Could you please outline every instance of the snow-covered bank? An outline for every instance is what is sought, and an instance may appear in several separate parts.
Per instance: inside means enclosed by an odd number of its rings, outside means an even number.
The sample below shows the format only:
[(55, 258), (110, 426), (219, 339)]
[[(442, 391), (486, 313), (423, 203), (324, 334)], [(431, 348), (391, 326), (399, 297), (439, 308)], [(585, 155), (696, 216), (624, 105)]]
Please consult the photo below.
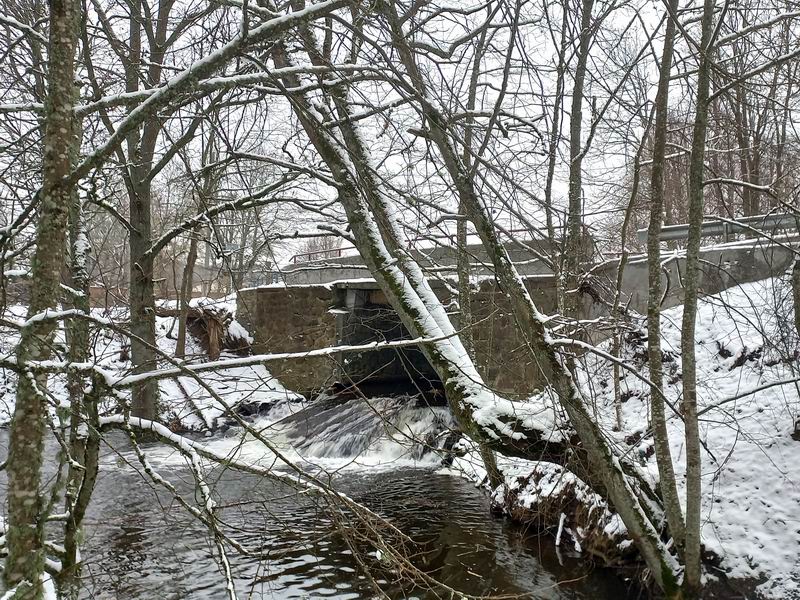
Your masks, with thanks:
[[(699, 301), (697, 336), (698, 400), (701, 412), (701, 435), (703, 443), (703, 544), (721, 558), (720, 571), (709, 570), (710, 577), (723, 573), (729, 579), (757, 582), (756, 594), (765, 599), (800, 598), (800, 442), (793, 438), (800, 409), (798, 338), (794, 330), (790, 291), (787, 281), (777, 278), (739, 286)], [(612, 367), (605, 359), (587, 354), (580, 368), (580, 384), (596, 404), (598, 416), (621, 453), (634, 457), (655, 485), (658, 476), (649, 427), (649, 386), (634, 374), (623, 369), (621, 385), (623, 428), (614, 433), (615, 417)], [(499, 465), (505, 476), (505, 488), (493, 491), (498, 500), (511, 499), (507, 513), (515, 506), (545, 506), (567, 485), (572, 474), (529, 477), (543, 465), (500, 457)], [(680, 329), (682, 306), (664, 311), (662, 318), (662, 347), (665, 359), (665, 390), (668, 402), (678, 408), (681, 397)], [(626, 335), (622, 358), (630, 369), (647, 378), (646, 331), (635, 330)], [(673, 411), (668, 425), (680, 495), (685, 496), (685, 458), (683, 422)], [(476, 451), (456, 460), (450, 471), (480, 482), (486, 476)]]
[[(793, 324), (789, 283), (777, 278), (739, 286), (700, 301), (698, 313), (697, 342), (698, 401), (701, 412), (701, 436), (705, 449), (703, 455), (703, 543), (723, 559), (722, 567), (729, 578), (759, 579), (758, 593), (765, 598), (800, 597), (800, 462), (800, 443), (793, 438), (795, 420), (800, 412), (800, 396), (796, 382), (759, 389), (766, 384), (797, 379), (800, 367), (797, 361), (798, 340)], [(655, 481), (658, 474), (649, 436), (630, 450), (624, 440), (648, 432), (648, 392), (644, 383), (629, 373), (622, 380), (623, 431), (616, 435), (619, 445), (636, 453)], [(680, 329), (683, 307), (677, 307), (662, 314), (662, 348), (666, 359), (664, 388), (669, 402), (678, 407), (681, 395), (680, 364)], [(613, 422), (613, 381), (608, 363), (590, 357), (581, 384), (595, 396), (609, 432)], [(679, 491), (684, 495), (685, 457), (682, 420), (673, 413), (669, 427)], [(628, 365), (646, 372), (645, 341), (635, 334), (628, 336), (624, 357)]]
[[(247, 405), (250, 412), (256, 412), (283, 400), (301, 400), (300, 396), (285, 389), (263, 365), (233, 367), (204, 374), (201, 380), (224, 399), (226, 406), (234, 407)], [(198, 430), (211, 429), (226, 410), (195, 378), (188, 377), (160, 380), (160, 402), (163, 419), (177, 427)], [(124, 376), (131, 372), (129, 341), (122, 334), (103, 328), (92, 328), (90, 362), (108, 372)], [(175, 316), (156, 316), (156, 344), (164, 357), (174, 358), (178, 325)], [(16, 385), (16, 375), (12, 370), (0, 368), (0, 425), (8, 424), (13, 413)], [(11, 327), (0, 327), (0, 357), (13, 357), (19, 340), (18, 332)], [(194, 298), (190, 306), (222, 310), (234, 315), (235, 299)], [(101, 309), (92, 309), (92, 317), (124, 326), (128, 316), (126, 310), (119, 308)], [(49, 390), (55, 403), (66, 404), (68, 400), (65, 378), (60, 374), (50, 377)], [(186, 344), (186, 363), (204, 362), (207, 358), (206, 353), (196, 339), (188, 334)], [(26, 318), (27, 306), (9, 306), (4, 317), (11, 321), (21, 322)], [(64, 353), (66, 349), (63, 328), (56, 332), (54, 347), (56, 353)], [(234, 319), (230, 325), (236, 333), (246, 337), (247, 333)], [(176, 308), (175, 301), (160, 303), (161, 308)], [(109, 403), (106, 408), (114, 409)]]

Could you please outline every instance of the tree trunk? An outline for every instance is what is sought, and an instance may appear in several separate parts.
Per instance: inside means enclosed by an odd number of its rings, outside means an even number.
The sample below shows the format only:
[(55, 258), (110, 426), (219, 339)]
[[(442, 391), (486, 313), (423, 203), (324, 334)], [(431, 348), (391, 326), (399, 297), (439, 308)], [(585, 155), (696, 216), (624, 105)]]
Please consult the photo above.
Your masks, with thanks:
[(563, 259), (562, 286), (560, 292), (563, 296), (564, 315), (569, 318), (577, 319), (581, 296), (578, 290), (581, 264), (585, 257), (585, 243), (583, 236), (582, 162), (583, 157), (582, 134), (582, 116), (584, 87), (592, 33), (592, 10), (595, 0), (581, 0), (581, 15), (579, 41), (572, 94), (570, 121), (570, 155), (568, 197), (568, 208), (566, 230), (565, 250)]
[[(527, 339), (527, 345), (555, 396), (566, 412), (581, 441), (589, 461), (589, 469), (584, 472), (596, 487), (603, 489), (623, 520), (649, 566), (658, 584), (670, 594), (674, 594), (676, 587), (674, 560), (662, 544), (658, 532), (648, 516), (648, 511), (640, 500), (597, 424), (588, 413), (585, 403), (572, 378), (549, 341), (550, 337), (544, 325), (544, 318), (534, 304), (497, 234), (492, 221), (477, 195), (470, 178), (450, 145), (445, 118), (426, 99), (426, 88), (392, 4), (387, 11), (394, 46), (418, 94), (421, 111), (429, 128), (428, 137), (439, 150), (460, 199), (476, 229), (495, 268), (495, 276), (510, 300), (515, 319)], [(471, 423), (470, 400), (455, 404), (454, 412), (461, 423), (467, 423), (470, 434), (482, 436), (481, 428)], [(432, 355), (433, 365), (442, 363), (442, 370), (453, 367), (447, 364), (448, 357)], [(453, 396), (464, 398), (464, 391), (453, 385)], [(396, 307), (401, 315), (408, 310), (400, 300)], [(374, 246), (363, 251), (368, 256), (376, 251)], [(357, 228), (353, 224), (353, 233), (359, 238)], [(381, 207), (373, 206), (373, 212)]]
[(660, 312), (662, 290), (659, 234), (662, 226), (664, 201), (664, 177), (669, 105), (669, 87), (676, 27), (673, 15), (677, 14), (678, 0), (670, 0), (656, 101), (656, 106), (651, 173), (651, 202), (647, 241), (648, 270), (649, 280), (647, 323), (648, 329), (648, 357), (651, 386), (651, 418), (653, 430), (655, 454), (658, 468), (661, 492), (669, 529), (678, 549), (682, 551), (685, 532), (682, 510), (678, 494), (668, 435), (664, 396), (662, 392), (663, 380), (663, 367), (661, 347)]
[[(151, 245), (151, 191), (149, 181), (142, 182), (149, 170), (139, 165), (135, 165), (131, 168), (133, 193), (129, 197), (131, 231), (130, 236), (130, 274), (129, 291), (131, 346), (131, 360), (134, 373), (149, 371), (156, 367), (156, 359), (154, 349), (156, 344), (155, 331), (155, 308), (153, 274), (154, 264), (153, 256), (148, 252)], [(156, 381), (149, 381), (132, 388), (131, 409), (133, 415), (150, 420), (156, 420), (159, 414), (158, 401), (158, 385)], [(141, 156), (137, 156), (136, 160), (141, 160)]]
[[(459, 326), (461, 340), (472, 361), (475, 362), (475, 348), (474, 344), (470, 258), (468, 250), (468, 224), (464, 217), (465, 207), (459, 202), (459, 219), (456, 225), (457, 231), (456, 242), (459, 309)], [(476, 103), (477, 89), (486, 38), (485, 31), (480, 37), (476, 47), (466, 106), (468, 113), (474, 110)], [(481, 439), (476, 440), (487, 474), (488, 483), (494, 489), (505, 480), (498, 467), (494, 451)], [(464, 159), (466, 167), (470, 168), (472, 149), (474, 119), (469, 113), (465, 122), (464, 141)]]
[(198, 237), (197, 232), (192, 232), (189, 249), (182, 277), (180, 295), (180, 308), (176, 349), (175, 354), (177, 358), (185, 358), (186, 332), (186, 324), (189, 311), (189, 303), (191, 299), (193, 286), (193, 274), (197, 256), (197, 251)]
[(800, 338), (800, 257), (796, 256), (793, 265), (791, 276), (791, 284), (793, 301), (794, 315), (794, 321), (796, 332)]
[(620, 256), (617, 268), (613, 302), (611, 309), (611, 315), (614, 321), (614, 326), (612, 336), (612, 355), (616, 360), (613, 367), (614, 402), (616, 426), (616, 431), (621, 431), (623, 427), (621, 389), (621, 379), (620, 354), (622, 338), (621, 325), (626, 321), (626, 311), (622, 306), (622, 291), (625, 269), (627, 265), (629, 255), (628, 248), (628, 233), (634, 212), (635, 203), (638, 197), (641, 177), (641, 159), (651, 126), (651, 117), (649, 117), (641, 140), (638, 145), (633, 164), (633, 174), (628, 204), (625, 209), (620, 235), (621, 239), (620, 249)]
[[(45, 104), (43, 172), (35, 250), (32, 265), (32, 278), (29, 317), (57, 307), (72, 190), (64, 181), (70, 172), (75, 151), (71, 147), (77, 141), (73, 111), (76, 99), (75, 76), (75, 54), (79, 31), (80, 2), (74, 0), (50, 0), (48, 96)], [(8, 461), (8, 531), (6, 537), (8, 553), (3, 574), (6, 585), (11, 587), (23, 584), (16, 598), (39, 599), (43, 595), (41, 582), (44, 562), (43, 535), (45, 515), (41, 514), (40, 472), (43, 458), (47, 404), (43, 393), (47, 385), (47, 376), (32, 377), (20, 372), (15, 407), (11, 428)], [(31, 360), (45, 360), (50, 357), (55, 321), (41, 319), (22, 329), (16, 360), (22, 365)]]
[[(63, 588), (77, 585), (79, 572), (79, 543), (83, 521), (94, 487), (98, 468), (99, 448), (97, 397), (98, 388), (91, 394), (84, 393), (87, 383), (85, 375), (76, 371), (71, 371), (67, 374), (70, 399), (70, 431), (69, 444), (72, 461), (69, 467), (65, 498), (65, 512), (67, 516), (64, 529), (64, 555), (62, 559), (61, 582)], [(88, 256), (89, 246), (82, 201), (77, 191), (73, 189), (70, 213), (70, 248), (71, 286), (77, 293), (72, 306), (88, 316), (90, 310)], [(76, 318), (68, 322), (69, 356), (71, 362), (80, 363), (87, 361), (90, 355), (89, 344), (89, 323), (86, 319)], [(83, 467), (78, 469), (75, 461)], [(76, 130), (80, 132), (80, 124)]]
[[(152, 202), (151, 175), (154, 154), (161, 126), (158, 115), (151, 115), (144, 121), (144, 126), (131, 132), (127, 140), (129, 168), (125, 178), (128, 189), (130, 221), (129, 299), (131, 342), (131, 360), (134, 373), (143, 372), (153, 369), (156, 365), (154, 277), (155, 256), (149, 252), (152, 242)], [(143, 47), (142, 42), (142, 0), (132, 0), (129, 24), (130, 55), (126, 64), (126, 92), (136, 92), (140, 86)], [(157, 36), (152, 47), (147, 77), (150, 85), (154, 87), (158, 84), (165, 52), (166, 22), (169, 16), (171, 2), (160, 2), (155, 29)], [(159, 413), (159, 391), (157, 382), (149, 381), (131, 388), (131, 410), (133, 415), (150, 420), (157, 420)]]
[[(551, 436), (544, 440), (541, 431), (519, 419), (522, 407), (539, 407), (534, 403), (509, 406), (488, 391), (453, 328), (442, 305), (429, 286), (417, 262), (400, 248), (396, 213), (385, 197), (373, 172), (366, 146), (352, 122), (346, 90), (342, 86), (331, 89), (331, 98), (337, 110), (337, 123), (343, 140), (332, 140), (328, 130), (316, 119), (310, 103), (301, 90), (288, 95), (300, 124), (336, 179), (340, 201), (346, 211), (354, 241), (365, 262), (412, 336), (444, 339), (427, 343), (421, 348), (443, 382), (451, 409), (462, 428), (474, 439), (482, 439), (505, 451), (535, 460), (563, 461), (564, 444)], [(445, 165), (497, 271), (498, 280), (511, 299), (514, 314), (534, 354), (583, 443), (566, 443), (574, 457), (570, 465), (608, 495), (639, 547), (658, 584), (672, 594), (676, 588), (676, 562), (663, 545), (644, 505), (633, 487), (596, 423), (592, 420), (571, 377), (551, 344), (541, 315), (535, 307), (498, 237), (445, 133), (442, 117), (425, 100), (425, 89), (395, 15), (389, 12), (392, 40), (418, 92), (426, 122), (431, 126), (429, 137), (442, 151)], [(277, 68), (291, 68), (286, 50), (280, 43), (273, 46), (273, 58)], [(313, 63), (318, 62), (314, 36), (307, 32), (300, 31)], [(300, 89), (296, 76), (286, 75), (283, 84), (290, 90)], [(342, 142), (347, 147), (346, 159), (340, 148)], [(493, 417), (485, 419), (487, 408)]]
[(712, 65), (710, 56), (713, 28), (714, 0), (705, 0), (704, 4), (698, 73), (695, 117), (689, 175), (689, 229), (687, 245), (686, 268), (683, 282), (685, 291), (681, 341), (683, 382), (683, 408), (686, 436), (686, 523), (684, 559), (685, 563), (685, 574), (684, 585), (689, 595), (697, 594), (701, 586), (701, 545), (700, 541), (701, 483), (701, 451), (697, 411), (695, 339), (699, 275), (699, 255), (703, 214), (704, 163), (709, 101), (710, 75)]
[[(563, 109), (566, 66), (566, 57), (568, 41), (568, 19), (569, 13), (565, 4), (561, 4), (562, 13), (560, 37), (557, 59), (555, 97), (553, 101), (553, 112), (551, 128), (548, 143), (548, 151), (547, 172), (544, 190), (544, 204), (546, 223), (551, 252), (550, 256), (553, 267), (555, 280), (562, 289), (561, 281), (562, 261), (560, 255), (563, 240), (559, 238), (561, 234), (557, 233), (554, 221), (553, 186), (555, 171), (559, 156), (559, 147), (561, 135), (562, 107)], [(563, 294), (558, 293), (559, 308), (563, 313)]]

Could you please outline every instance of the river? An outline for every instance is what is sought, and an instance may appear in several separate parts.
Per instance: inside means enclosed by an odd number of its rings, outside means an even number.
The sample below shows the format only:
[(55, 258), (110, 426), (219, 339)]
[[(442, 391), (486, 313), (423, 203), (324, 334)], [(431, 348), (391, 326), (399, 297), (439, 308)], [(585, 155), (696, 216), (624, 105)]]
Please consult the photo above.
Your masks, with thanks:
[[(637, 592), (609, 570), (596, 569), (588, 560), (556, 553), (551, 536), (537, 536), (490, 514), (487, 495), (462, 478), (438, 472), (436, 461), (414, 462), (392, 458), (388, 463), (352, 465), (330, 476), (335, 487), (382, 515), (420, 543), (420, 564), (443, 583), (464, 593), (537, 598), (620, 599), (637, 597)], [(95, 494), (86, 521), (80, 598), (130, 600), (212, 600), (226, 598), (225, 585), (206, 529), (134, 467), (135, 461), (124, 437), (112, 435), (114, 448), (105, 448)], [(266, 550), (266, 558), (231, 557), (238, 598), (262, 599), (326, 598), (353, 599), (376, 597), (374, 591), (328, 513), (309, 496), (257, 477), (217, 467), (208, 474), (228, 532), (248, 547)], [(154, 455), (154, 466), (193, 502), (195, 484), (188, 469), (164, 447), (153, 444), (146, 450)], [(376, 568), (377, 584), (392, 598), (437, 598), (445, 595), (396, 582), (391, 569), (384, 569), (375, 553), (366, 551), (366, 560)], [(316, 441), (317, 454), (325, 443)], [(0, 444), (8, 444), (5, 431)], [(384, 443), (380, 453), (388, 454)]]

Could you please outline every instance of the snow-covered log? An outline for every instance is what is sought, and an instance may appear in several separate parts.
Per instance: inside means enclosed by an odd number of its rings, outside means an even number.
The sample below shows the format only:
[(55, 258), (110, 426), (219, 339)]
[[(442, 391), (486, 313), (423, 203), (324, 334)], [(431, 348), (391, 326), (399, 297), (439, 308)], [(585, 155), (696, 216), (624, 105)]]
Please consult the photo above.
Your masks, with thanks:
[(606, 501), (586, 483), (572, 473), (557, 465), (545, 462), (536, 462), (527, 471), (507, 473), (504, 483), (497, 487), (492, 494), (492, 507), (494, 511), (506, 515), (514, 521), (532, 527), (537, 531), (553, 533), (556, 537), (556, 544), (578, 552), (585, 552), (599, 558), (606, 564), (618, 564), (631, 561), (635, 556), (635, 547), (620, 516), (609, 510)]

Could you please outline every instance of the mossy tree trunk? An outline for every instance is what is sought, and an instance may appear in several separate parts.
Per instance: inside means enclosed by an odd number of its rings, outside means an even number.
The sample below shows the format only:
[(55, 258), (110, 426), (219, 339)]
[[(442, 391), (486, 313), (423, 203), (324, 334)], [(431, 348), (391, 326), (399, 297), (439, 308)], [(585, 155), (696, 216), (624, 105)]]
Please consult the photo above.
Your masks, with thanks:
[[(51, 0), (49, 18), (48, 87), (44, 118), (44, 148), (36, 244), (32, 264), (32, 277), (29, 316), (33, 317), (49, 309), (56, 309), (67, 241), (68, 218), (73, 189), (65, 181), (72, 168), (77, 140), (76, 121), (72, 116), (77, 94), (75, 83), (75, 55), (79, 31), (80, 2), (76, 0)], [(44, 524), (46, 515), (42, 514), (41, 471), (45, 442), (47, 405), (46, 398), (47, 377), (20, 372), (14, 413), (11, 426), (8, 462), (8, 529), (6, 540), (8, 553), (3, 574), (6, 585), (10, 587), (19, 586), (17, 598), (38, 599), (42, 597), (42, 581), (44, 562)], [(56, 324), (52, 319), (33, 321), (23, 328), (17, 351), (18, 364), (49, 358)]]

